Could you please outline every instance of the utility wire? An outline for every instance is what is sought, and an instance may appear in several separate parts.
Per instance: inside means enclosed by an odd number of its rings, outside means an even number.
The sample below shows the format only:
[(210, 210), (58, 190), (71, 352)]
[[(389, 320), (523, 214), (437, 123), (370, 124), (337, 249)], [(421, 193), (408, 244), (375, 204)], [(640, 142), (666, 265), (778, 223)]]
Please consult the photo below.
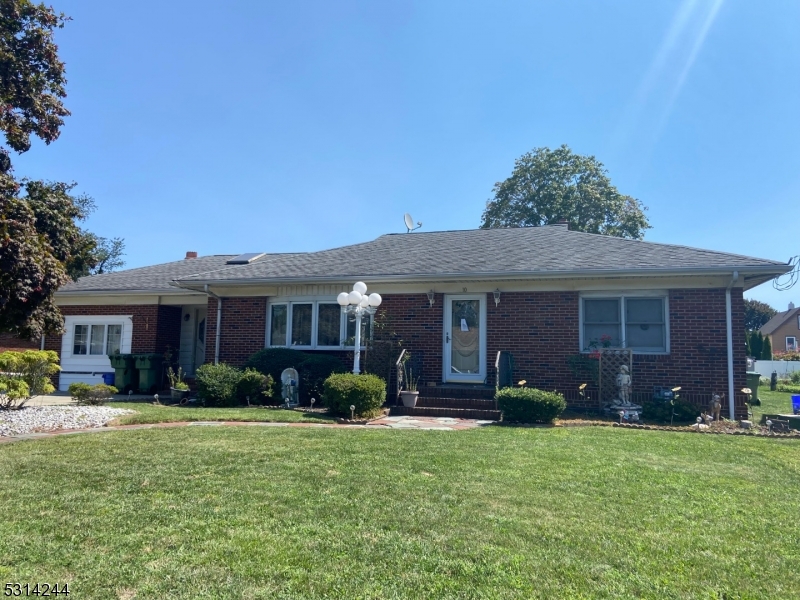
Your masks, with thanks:
[(800, 255), (789, 258), (791, 259), (787, 262), (793, 267), (789, 272), (774, 279), (773, 280), (773, 287), (779, 291), (787, 291), (795, 285), (800, 277)]

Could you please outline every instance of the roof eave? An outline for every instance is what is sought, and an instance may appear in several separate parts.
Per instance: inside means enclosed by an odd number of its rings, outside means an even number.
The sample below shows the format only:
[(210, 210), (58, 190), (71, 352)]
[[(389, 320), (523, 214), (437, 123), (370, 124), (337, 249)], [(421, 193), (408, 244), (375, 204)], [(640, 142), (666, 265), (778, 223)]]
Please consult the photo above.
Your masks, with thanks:
[(169, 284), (181, 289), (200, 291), (203, 286), (241, 286), (294, 284), (301, 283), (325, 284), (350, 283), (354, 277), (366, 277), (373, 283), (395, 283), (429, 281), (472, 280), (566, 279), (575, 278), (602, 277), (694, 276), (734, 274), (737, 270), (742, 277), (751, 276), (750, 281), (759, 281), (747, 289), (790, 271), (791, 266), (787, 264), (731, 267), (695, 268), (673, 269), (675, 268), (625, 269), (601, 270), (597, 269), (533, 272), (529, 271), (517, 272), (484, 272), (405, 275), (362, 275), (314, 276), (238, 279), (184, 279), (174, 280)]

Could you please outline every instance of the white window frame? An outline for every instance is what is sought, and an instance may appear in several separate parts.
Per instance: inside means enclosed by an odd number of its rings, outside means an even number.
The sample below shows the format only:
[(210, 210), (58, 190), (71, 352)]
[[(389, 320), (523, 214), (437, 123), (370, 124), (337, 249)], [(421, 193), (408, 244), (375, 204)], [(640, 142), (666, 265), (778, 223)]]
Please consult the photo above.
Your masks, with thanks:
[[(317, 297), (274, 297), (269, 300), (267, 306), (267, 325), (265, 335), (265, 347), (270, 348), (282, 347), (303, 350), (354, 350), (355, 345), (345, 345), (347, 330), (347, 315), (341, 312), (336, 297), (321, 296)], [(319, 304), (335, 304), (340, 310), (340, 344), (335, 346), (323, 346), (317, 344), (318, 336), (318, 308)], [(293, 307), (297, 304), (312, 304), (311, 345), (295, 345), (291, 344), (292, 336), (292, 325)], [(287, 305), (286, 316), (287, 320), (286, 327), (286, 345), (271, 345), (272, 319), (272, 309), (273, 305)], [(366, 346), (362, 344), (360, 349), (365, 350)], [(372, 320), (369, 325), (372, 329)]]
[[(786, 351), (796, 351), (797, 349), (797, 337), (795, 336), (787, 336), (786, 335), (785, 340)], [(792, 340), (792, 344), (790, 345), (789, 339), (790, 340), (791, 339)]]
[(649, 290), (633, 291), (620, 292), (616, 291), (605, 292), (601, 291), (593, 292), (582, 292), (579, 297), (579, 350), (583, 353), (590, 353), (592, 350), (586, 348), (587, 340), (584, 340), (584, 299), (620, 299), (621, 324), (620, 322), (621, 347), (626, 348), (627, 322), (626, 305), (625, 299), (654, 298), (663, 299), (664, 306), (665, 350), (653, 351), (632, 349), (633, 354), (662, 355), (670, 354), (670, 342), (669, 295), (667, 291), (661, 290)]
[[(68, 351), (70, 357), (82, 360), (95, 360), (99, 357), (107, 357), (109, 325), (118, 325), (121, 327), (120, 336), (120, 352), (125, 353), (126, 341), (126, 334), (131, 326), (130, 321), (131, 317), (127, 316), (111, 316), (107, 317), (103, 316), (92, 316), (86, 317), (73, 318), (69, 323), (71, 339)], [(105, 326), (102, 354), (91, 354), (91, 328), (94, 326)], [(74, 352), (75, 342), (75, 328), (78, 326), (88, 326), (86, 346), (87, 350), (87, 354), (77, 354)]]

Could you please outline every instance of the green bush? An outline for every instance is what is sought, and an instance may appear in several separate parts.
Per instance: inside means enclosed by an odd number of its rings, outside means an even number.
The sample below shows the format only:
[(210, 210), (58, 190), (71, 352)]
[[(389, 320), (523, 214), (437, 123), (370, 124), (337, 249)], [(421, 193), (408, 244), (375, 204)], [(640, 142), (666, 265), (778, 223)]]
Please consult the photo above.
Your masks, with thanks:
[(267, 348), (252, 355), (245, 364), (245, 368), (250, 368), (272, 377), (273, 381), (272, 387), (273, 391), (272, 398), (279, 403), (281, 396), (281, 383), (280, 376), (285, 368), (296, 368), (300, 377), (300, 386), (299, 395), (301, 404), (308, 404), (311, 396), (319, 400), (323, 393), (324, 383), (327, 377), (333, 373), (340, 373), (345, 371), (343, 364), (337, 357), (329, 354), (311, 354), (288, 348)]
[(80, 405), (91, 405), (95, 406), (104, 404), (111, 399), (113, 395), (119, 393), (116, 387), (104, 384), (98, 384), (92, 385), (85, 383), (74, 383), (69, 386), (68, 391), (73, 400)]
[(300, 399), (301, 403), (306, 404), (310, 402), (310, 398), (313, 397), (319, 401), (324, 393), (324, 385), (329, 375), (346, 372), (341, 360), (335, 356), (327, 354), (306, 354), (305, 360), (297, 367), (300, 377)]
[(791, 373), (790, 378), (791, 383), (793, 384), (800, 385), (800, 370)]
[[(700, 414), (700, 410), (688, 402), (679, 398), (672, 405), (669, 401), (657, 400), (647, 401), (643, 403), (642, 417), (647, 420), (663, 423), (677, 422), (679, 423), (690, 422), (694, 422)], [(674, 411), (674, 419), (672, 416)]]
[(242, 371), (225, 363), (215, 364), (205, 364), (199, 367), (196, 372), (196, 380), (199, 398), (208, 406), (232, 406), (237, 404), (237, 389), (242, 376)]
[(239, 381), (237, 385), (236, 393), (239, 400), (243, 404), (248, 402), (249, 397), (249, 404), (265, 404), (268, 399), (272, 396), (273, 392), (272, 388), (273, 384), (273, 380), (271, 376), (263, 374), (254, 369), (247, 369), (241, 373)]
[(325, 405), (336, 415), (350, 417), (351, 413), (349, 406), (355, 406), (354, 416), (364, 418), (370, 418), (379, 415), (386, 398), (386, 384), (384, 380), (376, 375), (366, 374), (357, 375), (349, 373), (337, 373), (329, 376), (324, 382), (324, 390), (323, 397)]
[(533, 388), (505, 388), (498, 391), (495, 396), (498, 403), (498, 408), (503, 412), (503, 421), (527, 423), (540, 422), (547, 423), (551, 422), (561, 414), (566, 408), (566, 402), (563, 396), (556, 392), (549, 392)]
[(777, 386), (777, 391), (782, 392), (796, 394), (800, 394), (800, 385), (795, 385), (787, 383), (779, 383)]
[(58, 355), (52, 351), (44, 351), (30, 350), (25, 352), (11, 351), (0, 353), (0, 408), (20, 408), (33, 396), (51, 393), (54, 389), (50, 377), (60, 370)]

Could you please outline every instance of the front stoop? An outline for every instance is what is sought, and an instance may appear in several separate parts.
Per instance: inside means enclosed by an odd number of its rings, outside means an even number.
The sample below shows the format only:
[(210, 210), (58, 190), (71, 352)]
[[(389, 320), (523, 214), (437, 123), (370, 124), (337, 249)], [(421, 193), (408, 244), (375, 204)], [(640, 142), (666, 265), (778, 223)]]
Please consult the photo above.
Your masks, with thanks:
[(415, 407), (407, 407), (401, 406), (395, 407), (391, 407), (390, 416), (417, 416), (442, 417), (464, 419), (491, 420), (500, 420), (501, 412), (494, 410), (486, 410), (463, 408), (435, 407), (429, 406), (420, 406), (419, 404)]

